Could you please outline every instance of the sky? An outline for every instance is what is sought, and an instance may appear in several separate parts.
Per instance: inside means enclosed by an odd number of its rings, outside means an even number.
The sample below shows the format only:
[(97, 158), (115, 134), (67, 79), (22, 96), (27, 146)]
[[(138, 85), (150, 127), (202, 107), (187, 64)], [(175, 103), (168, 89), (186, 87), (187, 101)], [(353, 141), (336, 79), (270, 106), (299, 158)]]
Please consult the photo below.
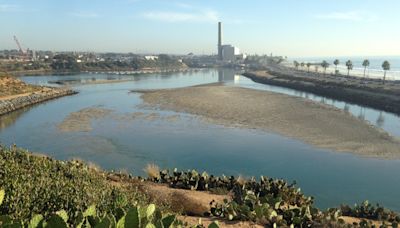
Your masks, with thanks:
[(217, 22), (222, 20), (224, 29), (224, 43), (236, 46), (243, 52), (249, 54), (270, 54), (295, 57), (332, 56), (391, 56), (400, 55), (400, 0), (394, 0), (266, 0), (123, 0), (0, 0), (0, 49), (17, 49), (12, 36), (16, 35), (23, 47), (35, 50), (148, 53), (185, 54), (192, 52), (196, 54), (215, 54), (217, 49)]

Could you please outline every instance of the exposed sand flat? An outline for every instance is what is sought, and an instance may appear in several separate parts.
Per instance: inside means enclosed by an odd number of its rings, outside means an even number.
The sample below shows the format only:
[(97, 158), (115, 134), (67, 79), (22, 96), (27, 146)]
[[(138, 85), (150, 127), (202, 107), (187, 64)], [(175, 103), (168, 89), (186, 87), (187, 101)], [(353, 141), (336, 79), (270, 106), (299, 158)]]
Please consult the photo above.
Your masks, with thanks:
[(160, 115), (160, 113), (153, 112), (149, 113), (137, 112), (120, 114), (122, 113), (117, 113), (113, 110), (100, 107), (88, 107), (75, 112), (71, 112), (61, 123), (56, 126), (60, 132), (89, 132), (93, 130), (92, 125), (92, 121), (97, 120), (101, 120), (107, 117), (111, 118), (124, 126), (127, 124), (137, 120), (152, 121), (158, 121), (158, 120), (170, 122), (174, 122), (178, 121), (182, 117), (179, 115)]
[(92, 130), (92, 126), (91, 124), (92, 120), (103, 118), (108, 115), (112, 112), (112, 110), (101, 108), (93, 107), (89, 107), (91, 108), (86, 108), (78, 111), (70, 113), (58, 126), (58, 129), (62, 132), (88, 132)]
[(391, 136), (385, 132), (336, 108), (304, 99), (281, 94), (236, 87), (230, 87), (218, 85), (210, 86), (205, 86), (174, 89), (150, 91), (143, 93), (142, 97), (146, 103), (166, 109), (202, 116), (215, 123), (231, 126), (260, 129), (298, 139), (318, 147), (344, 152), (351, 152), (361, 155), (385, 158), (400, 158), (400, 140)]

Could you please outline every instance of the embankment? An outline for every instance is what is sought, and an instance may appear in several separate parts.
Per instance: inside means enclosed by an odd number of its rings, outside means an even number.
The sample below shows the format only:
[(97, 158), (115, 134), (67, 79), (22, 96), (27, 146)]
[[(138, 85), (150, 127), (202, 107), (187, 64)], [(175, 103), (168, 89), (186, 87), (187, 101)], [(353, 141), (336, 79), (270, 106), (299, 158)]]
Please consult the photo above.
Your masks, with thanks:
[(354, 80), (351, 78), (340, 77), (334, 76), (318, 77), (299, 77), (294, 75), (290, 75), (282, 72), (272, 71), (274, 72), (249, 72), (242, 74), (245, 76), (256, 82), (266, 84), (284, 87), (311, 93), (322, 96), (351, 103), (365, 106), (393, 113), (400, 115), (400, 84), (388, 82), (385, 86), (381, 82), (371, 81)]
[(54, 88), (46, 90), (32, 93), (20, 96), (16, 96), (8, 99), (1, 99), (0, 97), (0, 116), (11, 112), (28, 106), (49, 100), (64, 96), (76, 94), (77, 92), (74, 91), (70, 89), (64, 88)]

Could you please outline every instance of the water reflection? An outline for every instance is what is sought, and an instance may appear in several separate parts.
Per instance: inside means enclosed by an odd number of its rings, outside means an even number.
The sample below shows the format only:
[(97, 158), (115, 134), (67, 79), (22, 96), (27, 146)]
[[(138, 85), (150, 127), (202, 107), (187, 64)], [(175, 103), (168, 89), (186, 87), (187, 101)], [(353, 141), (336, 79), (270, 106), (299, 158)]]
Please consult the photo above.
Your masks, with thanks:
[(360, 111), (358, 117), (358, 119), (363, 120), (365, 120), (365, 108), (364, 107), (360, 107)]
[(5, 115), (0, 116), (0, 130), (8, 127), (14, 124), (15, 124), (15, 122), (34, 106), (29, 106), (31, 107), (26, 107), (15, 111)]
[(345, 103), (343, 110), (347, 112), (349, 112), (350, 108), (349, 104)]
[(221, 68), (223, 69), (218, 69), (218, 81), (220, 82), (224, 82), (235, 81), (235, 73), (236, 73), (234, 69), (226, 68)]
[(385, 119), (383, 114), (381, 110), (378, 117), (378, 119), (376, 121), (376, 125), (382, 128), (383, 124), (384, 126)]

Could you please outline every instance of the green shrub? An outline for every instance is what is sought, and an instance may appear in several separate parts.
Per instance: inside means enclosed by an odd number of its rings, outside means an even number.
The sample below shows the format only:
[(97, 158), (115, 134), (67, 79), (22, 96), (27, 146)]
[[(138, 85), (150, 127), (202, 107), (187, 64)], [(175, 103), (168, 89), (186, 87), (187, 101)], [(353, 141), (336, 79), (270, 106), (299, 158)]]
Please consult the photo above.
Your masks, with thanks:
[(383, 207), (378, 204), (374, 206), (370, 203), (368, 201), (364, 201), (364, 202), (358, 205), (357, 203), (354, 207), (351, 207), (347, 205), (342, 205), (341, 208), (342, 214), (345, 216), (351, 216), (353, 217), (369, 219), (381, 221), (387, 221), (394, 224), (398, 224), (400, 221), (400, 215)]
[[(163, 215), (161, 211), (153, 204), (150, 204), (144, 207), (139, 206), (130, 208), (125, 212), (123, 208), (118, 208), (115, 213), (99, 213), (94, 205), (91, 206), (83, 212), (79, 212), (72, 222), (65, 210), (61, 210), (50, 215), (48, 219), (41, 215), (35, 215), (27, 222), (20, 220), (14, 219), (9, 216), (0, 214), (0, 227), (17, 227), (40, 228), (66, 228), (70, 227), (85, 228), (95, 227), (96, 228), (110, 228), (114, 227), (121, 228), (150, 228), (155, 227), (160, 228), (181, 227), (188, 226), (176, 218), (176, 215), (166, 214), (168, 215)], [(208, 227), (213, 228), (218, 228), (217, 223), (213, 223)], [(200, 224), (194, 227), (202, 227)], [(4, 194), (3, 189), (0, 193)]]
[[(92, 227), (145, 228), (188, 227), (188, 225), (178, 220), (174, 214), (166, 214), (153, 204), (147, 204), (147, 200), (134, 189), (116, 187), (110, 184), (107, 179), (108, 173), (90, 167), (79, 161), (59, 161), (43, 156), (34, 155), (16, 147), (6, 148), (0, 145), (0, 227), (27, 227), (31, 228), (42, 227)], [(219, 227), (214, 222), (210, 227)], [(194, 227), (202, 227), (200, 224)]]
[(296, 182), (289, 184), (284, 180), (268, 178), (261, 176), (259, 182), (254, 178), (248, 179), (222, 176), (217, 178), (204, 172), (201, 174), (195, 170), (181, 171), (175, 170), (171, 172), (168, 170), (159, 171), (159, 175), (154, 175), (154, 170), (159, 170), (158, 167), (152, 169), (152, 173), (147, 180), (152, 182), (168, 184), (172, 188), (188, 189), (200, 191), (223, 192), (229, 192), (233, 193), (233, 199), (230, 201), (226, 200), (222, 203), (211, 202), (211, 215), (231, 220), (251, 221), (267, 226), (292, 227), (324, 227), (328, 226), (339, 227), (348, 227), (339, 216), (345, 215), (363, 219), (358, 225), (365, 227), (372, 227), (372, 223), (364, 219), (369, 219), (388, 222), (395, 228), (400, 221), (399, 214), (383, 208), (379, 206), (373, 207), (367, 202), (353, 208), (343, 205), (340, 209), (334, 208), (322, 211), (313, 206), (313, 198), (305, 196), (299, 189), (295, 187)]
[(9, 149), (0, 146), (0, 187), (5, 190), (4, 204), (0, 207), (0, 213), (9, 215), (14, 219), (20, 219), (25, 222), (35, 214), (42, 214), (45, 218), (49, 218), (51, 212), (58, 211), (64, 209), (71, 220), (77, 217), (79, 212), (91, 205), (97, 205), (97, 209), (101, 212), (111, 212), (120, 207), (133, 206), (144, 199), (139, 195), (135, 189), (127, 190), (115, 187), (108, 183), (105, 174), (89, 167), (78, 161), (59, 161), (46, 157), (35, 156), (23, 150), (13, 147)]

